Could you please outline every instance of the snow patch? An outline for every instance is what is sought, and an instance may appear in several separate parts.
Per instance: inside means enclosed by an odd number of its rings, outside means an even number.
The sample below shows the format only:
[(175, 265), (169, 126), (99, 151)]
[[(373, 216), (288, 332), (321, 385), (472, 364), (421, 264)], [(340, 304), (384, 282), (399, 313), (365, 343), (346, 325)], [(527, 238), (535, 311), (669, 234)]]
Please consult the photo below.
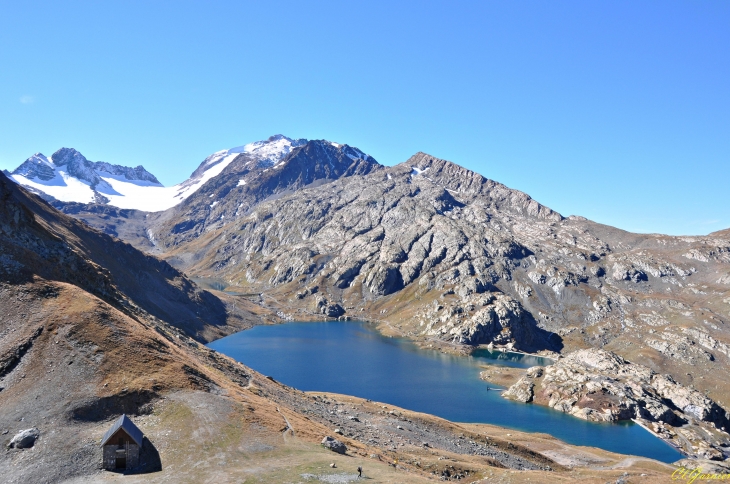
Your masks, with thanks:
[(94, 200), (94, 192), (89, 183), (68, 175), (65, 171), (56, 170), (55, 175), (52, 179), (40, 182), (21, 175), (11, 175), (11, 178), (17, 183), (21, 185), (30, 187), (43, 192), (51, 196), (60, 201), (67, 202), (90, 203)]
[(293, 140), (287, 137), (280, 135), (275, 135), (267, 140), (254, 142), (228, 150), (228, 153), (248, 153), (254, 156), (261, 161), (267, 162), (273, 165), (281, 160), (295, 148), (306, 144), (306, 140)]
[(155, 239), (151, 229), (147, 228), (146, 232), (148, 239), (152, 244), (152, 245), (156, 247), (157, 245), (156, 239)]
[(239, 179), (237, 186), (242, 186), (246, 185), (246, 181), (243, 179)]

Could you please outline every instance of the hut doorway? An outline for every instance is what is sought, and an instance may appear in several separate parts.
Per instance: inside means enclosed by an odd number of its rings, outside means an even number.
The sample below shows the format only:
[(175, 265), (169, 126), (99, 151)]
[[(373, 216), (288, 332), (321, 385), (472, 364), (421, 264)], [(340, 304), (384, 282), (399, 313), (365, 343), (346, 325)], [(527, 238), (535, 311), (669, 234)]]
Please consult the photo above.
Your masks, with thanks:
[(124, 457), (116, 457), (116, 469), (126, 469), (126, 456)]

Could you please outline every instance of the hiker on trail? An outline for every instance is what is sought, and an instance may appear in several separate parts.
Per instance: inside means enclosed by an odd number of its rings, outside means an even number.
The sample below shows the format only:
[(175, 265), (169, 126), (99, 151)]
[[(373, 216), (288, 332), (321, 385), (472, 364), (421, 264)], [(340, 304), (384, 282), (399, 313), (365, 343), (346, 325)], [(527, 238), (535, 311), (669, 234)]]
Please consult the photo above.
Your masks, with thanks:
[(358, 478), (362, 477), (362, 468), (363, 467), (359, 466), (357, 467), (358, 477)]

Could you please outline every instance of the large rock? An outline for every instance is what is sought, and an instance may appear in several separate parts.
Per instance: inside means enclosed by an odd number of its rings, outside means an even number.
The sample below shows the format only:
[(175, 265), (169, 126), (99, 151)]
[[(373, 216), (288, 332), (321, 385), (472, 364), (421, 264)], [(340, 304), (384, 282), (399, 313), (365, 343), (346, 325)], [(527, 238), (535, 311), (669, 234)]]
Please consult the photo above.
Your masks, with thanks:
[(338, 317), (344, 314), (346, 312), (345, 311), (339, 304), (335, 303), (330, 303), (325, 309), (324, 314), (328, 316), (329, 317)]
[[(417, 318), (422, 320), (426, 335), (442, 338), (464, 345), (496, 344), (511, 348), (535, 351), (549, 347), (549, 334), (537, 326), (531, 316), (517, 300), (498, 292), (478, 293), (484, 289), (481, 282), (474, 281), (477, 290), (458, 299), (452, 298), (442, 304), (436, 302), (416, 315)], [(471, 281), (468, 281), (458, 289), (471, 288)]]
[[(709, 398), (697, 391), (678, 384), (669, 376), (657, 374), (645, 366), (629, 363), (618, 355), (604, 350), (592, 349), (573, 352), (545, 369), (541, 379), (524, 377), (539, 385), (537, 392), (550, 406), (589, 420), (602, 421), (612, 421), (639, 417), (672, 424), (677, 415), (667, 405), (682, 412), (684, 417), (714, 424), (719, 428), (728, 427), (728, 420), (724, 410)], [(518, 383), (519, 388), (524, 388), (526, 383)]]
[(334, 452), (341, 454), (345, 454), (347, 450), (346, 445), (339, 441), (329, 436), (325, 436), (321, 443), (322, 446)]
[(316, 296), (315, 303), (316, 311), (320, 313), (329, 317), (338, 317), (344, 314), (345, 310), (338, 304), (329, 302), (326, 297), (320, 296)]
[(29, 428), (21, 431), (13, 437), (8, 445), (9, 448), (16, 448), (20, 449), (29, 448), (33, 446), (40, 435), (40, 431), (36, 428)]
[(652, 384), (660, 396), (669, 401), (677, 408), (685, 414), (698, 420), (713, 423), (718, 427), (727, 431), (730, 430), (730, 422), (728, 422), (727, 413), (718, 405), (709, 398), (697, 391), (683, 386), (677, 383), (668, 375), (652, 375)]
[(534, 383), (529, 377), (522, 377), (519, 381), (512, 385), (509, 389), (502, 393), (503, 397), (518, 401), (525, 403), (531, 402), (534, 396)]

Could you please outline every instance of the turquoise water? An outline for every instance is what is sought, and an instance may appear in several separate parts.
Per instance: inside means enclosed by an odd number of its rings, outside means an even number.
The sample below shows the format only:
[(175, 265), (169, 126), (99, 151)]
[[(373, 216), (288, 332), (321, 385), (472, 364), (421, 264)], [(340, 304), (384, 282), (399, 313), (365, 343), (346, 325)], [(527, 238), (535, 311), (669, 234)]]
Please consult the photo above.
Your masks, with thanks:
[(469, 357), (451, 355), (420, 349), (406, 339), (384, 337), (365, 322), (320, 322), (316, 323), (289, 323), (271, 326), (258, 326), (213, 342), (208, 346), (288, 385), (306, 391), (319, 391), (353, 395), (439, 416), (456, 422), (489, 423), (524, 431), (548, 433), (571, 444), (593, 446), (611, 451), (648, 457), (665, 462), (673, 462), (683, 457), (680, 453), (639, 426), (629, 422), (614, 424), (587, 422), (542, 406), (512, 402), (501, 397), (498, 391), (488, 390), (496, 386), (479, 380), (480, 365), (488, 364), (521, 367), (550, 364), (550, 360), (532, 356), (481, 350)]

